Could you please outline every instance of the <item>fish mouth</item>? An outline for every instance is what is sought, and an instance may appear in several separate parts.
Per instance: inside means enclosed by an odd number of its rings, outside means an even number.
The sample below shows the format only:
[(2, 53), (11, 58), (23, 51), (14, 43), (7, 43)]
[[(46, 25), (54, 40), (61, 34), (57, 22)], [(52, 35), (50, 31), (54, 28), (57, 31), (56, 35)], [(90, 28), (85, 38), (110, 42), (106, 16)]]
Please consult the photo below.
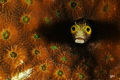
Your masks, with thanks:
[(79, 39), (84, 40), (84, 38), (76, 38), (74, 39)]
[(75, 38), (75, 42), (78, 43), (83, 44), (85, 42), (84, 38), (82, 38), (78, 37), (80, 38)]

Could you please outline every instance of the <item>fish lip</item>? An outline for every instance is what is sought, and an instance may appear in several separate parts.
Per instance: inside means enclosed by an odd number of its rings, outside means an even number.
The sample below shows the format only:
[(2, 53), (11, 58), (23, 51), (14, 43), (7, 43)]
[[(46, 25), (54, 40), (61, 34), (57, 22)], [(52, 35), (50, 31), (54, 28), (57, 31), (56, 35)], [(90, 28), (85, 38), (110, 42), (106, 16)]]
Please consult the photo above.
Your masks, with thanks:
[(75, 42), (78, 43), (82, 44), (86, 42), (85, 41), (84, 38), (78, 37), (79, 38), (75, 38)]
[(83, 38), (82, 38), (78, 37), (80, 38), (75, 38), (76, 41), (76, 39), (83, 40), (85, 39)]

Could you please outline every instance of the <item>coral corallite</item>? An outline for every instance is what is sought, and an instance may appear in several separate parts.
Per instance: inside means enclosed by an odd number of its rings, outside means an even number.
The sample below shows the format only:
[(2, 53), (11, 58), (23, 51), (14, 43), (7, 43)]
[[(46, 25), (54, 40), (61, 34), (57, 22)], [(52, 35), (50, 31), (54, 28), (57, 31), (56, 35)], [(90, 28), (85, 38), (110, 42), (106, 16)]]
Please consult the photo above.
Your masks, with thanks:
[(71, 75), (71, 71), (70, 68), (62, 64), (56, 64), (56, 65), (52, 73), (52, 79), (50, 80), (63, 80), (70, 79)]
[(57, 54), (57, 55), (55, 59), (56, 62), (60, 64), (63, 64), (69, 67), (73, 67), (76, 59), (69, 53), (68, 53), (64, 51), (65, 52), (61, 53)]
[(74, 80), (90, 80), (90, 75), (89, 77), (88, 69), (85, 69), (85, 67), (79, 66), (77, 66), (73, 71), (72, 75), (73, 79)]
[(32, 62), (36, 62), (41, 60), (45, 60), (51, 57), (49, 56), (51, 55), (49, 55), (46, 47), (41, 45), (39, 46), (35, 46), (37, 45), (33, 46), (29, 53), (29, 57), (31, 61)]
[[(113, 20), (117, 21), (117, 16), (115, 15), (119, 12), (117, 12), (118, 5), (116, 0), (112, 1), (114, 0), (101, 0), (97, 6), (94, 11), (95, 11), (93, 14), (94, 17), (99, 20), (104, 21), (108, 21), (112, 22)], [(113, 16), (114, 16), (114, 17), (113, 18)]]
[(3, 58), (2, 61), (1, 59), (2, 63), (5, 63), (11, 66), (10, 69), (13, 70), (18, 66), (19, 66), (24, 63), (26, 62), (27, 58), (27, 54), (26, 50), (22, 47), (15, 45), (13, 46), (9, 47), (11, 48), (5, 49), (6, 50), (5, 53), (3, 49), (3, 51), (0, 52), (3, 52), (3, 56), (2, 54)]
[(29, 77), (32, 79), (36, 78), (34, 79), (38, 80), (49, 80), (51, 76), (51, 75), (53, 72), (54, 67), (54, 63), (52, 59), (46, 59), (44, 60), (39, 62), (39, 60), (33, 67), (33, 72), (31, 76)]
[(53, 20), (55, 20), (55, 24), (58, 23), (60, 22), (58, 21), (62, 21), (62, 23), (65, 19), (65, 16), (63, 4), (60, 3), (60, 0), (56, 0), (54, 4), (52, 6), (53, 9), (52, 9), (51, 13), (53, 17)]
[(11, 44), (19, 43), (17, 42), (19, 41), (21, 36), (20, 37), (20, 32), (17, 31), (20, 31), (16, 29), (15, 26), (15, 25), (9, 23), (9, 26), (8, 24), (4, 24), (2, 27), (1, 25), (2, 29), (0, 29), (0, 43), (4, 45)]
[(69, 1), (65, 1), (65, 12), (67, 16), (68, 14), (68, 18), (70, 18), (74, 20), (76, 20), (81, 17), (82, 17), (84, 13), (83, 6), (83, 1), (79, 0), (67, 0)]
[[(17, 26), (16, 27), (20, 29), (20, 28), (30, 30), (30, 31), (36, 29), (37, 29), (40, 24), (39, 22), (40, 20), (39, 14), (34, 12), (34, 11), (31, 10), (27, 8), (23, 9), (22, 9), (20, 6), (21, 10), (19, 10), (13, 14), (12, 18), (12, 22), (15, 22), (13, 23)], [(28, 10), (27, 11), (27, 9), (28, 9)]]
[(110, 70), (106, 67), (101, 65), (97, 66), (96, 66), (94, 70), (94, 73), (93, 73), (95, 77), (93, 78), (96, 79), (109, 79), (109, 75), (108, 70)]

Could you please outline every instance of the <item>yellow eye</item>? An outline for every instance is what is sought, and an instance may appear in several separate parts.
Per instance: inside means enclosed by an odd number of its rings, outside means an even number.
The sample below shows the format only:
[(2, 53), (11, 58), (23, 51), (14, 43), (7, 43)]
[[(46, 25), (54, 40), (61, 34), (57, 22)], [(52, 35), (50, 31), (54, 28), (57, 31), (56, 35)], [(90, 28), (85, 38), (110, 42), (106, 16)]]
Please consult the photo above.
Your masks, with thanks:
[(90, 27), (88, 26), (86, 26), (85, 31), (87, 34), (91, 34), (92, 31)]
[(71, 33), (75, 33), (77, 29), (77, 28), (74, 24), (71, 28)]

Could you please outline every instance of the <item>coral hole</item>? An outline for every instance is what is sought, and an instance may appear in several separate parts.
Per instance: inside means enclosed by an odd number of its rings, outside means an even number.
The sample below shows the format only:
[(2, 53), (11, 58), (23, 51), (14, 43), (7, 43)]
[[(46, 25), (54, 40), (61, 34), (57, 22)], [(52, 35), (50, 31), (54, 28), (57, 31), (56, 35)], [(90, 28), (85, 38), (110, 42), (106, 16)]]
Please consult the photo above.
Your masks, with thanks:
[(47, 70), (47, 68), (45, 64), (43, 64), (40, 66), (40, 70), (44, 71), (43, 72)]
[(10, 32), (7, 30), (5, 30), (2, 34), (2, 38), (6, 40), (7, 38), (8, 40), (10, 36)]
[(62, 70), (58, 70), (57, 73), (58, 76), (61, 77), (65, 74), (64, 73)]
[(35, 55), (40, 55), (41, 51), (35, 49), (34, 52)]
[(9, 54), (12, 59), (15, 59), (17, 57), (17, 53), (16, 52), (12, 52)]
[(76, 8), (78, 4), (76, 3), (78, 2), (72, 1), (70, 4), (71, 9), (72, 8)]

